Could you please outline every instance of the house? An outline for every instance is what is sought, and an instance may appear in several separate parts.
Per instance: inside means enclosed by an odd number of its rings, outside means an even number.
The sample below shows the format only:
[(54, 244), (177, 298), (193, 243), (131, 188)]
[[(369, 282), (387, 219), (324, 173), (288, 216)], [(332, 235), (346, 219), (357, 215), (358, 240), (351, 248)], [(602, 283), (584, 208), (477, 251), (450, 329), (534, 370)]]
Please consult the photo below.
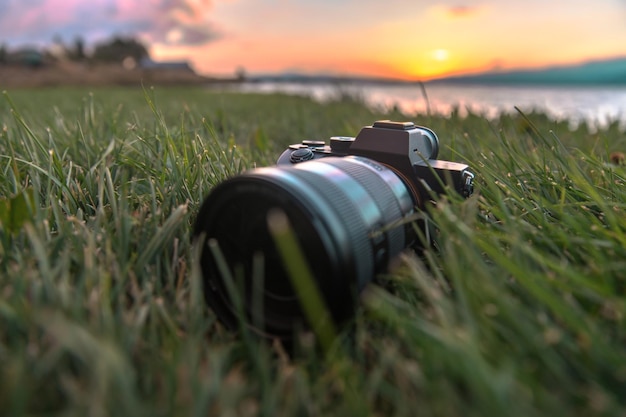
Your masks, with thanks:
[(139, 63), (139, 67), (143, 69), (152, 70), (176, 70), (180, 71), (193, 72), (192, 68), (187, 61), (155, 61), (148, 57), (142, 58)]
[(13, 65), (19, 65), (27, 67), (35, 68), (40, 67), (45, 64), (45, 58), (44, 54), (40, 51), (34, 48), (29, 47), (25, 47), (14, 51), (7, 52), (6, 54), (5, 63)]

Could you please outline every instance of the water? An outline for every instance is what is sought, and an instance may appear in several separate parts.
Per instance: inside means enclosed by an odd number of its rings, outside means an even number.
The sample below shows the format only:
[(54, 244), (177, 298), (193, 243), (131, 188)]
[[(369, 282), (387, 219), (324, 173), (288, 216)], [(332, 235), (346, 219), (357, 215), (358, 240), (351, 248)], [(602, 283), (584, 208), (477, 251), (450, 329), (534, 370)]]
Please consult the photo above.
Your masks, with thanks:
[(516, 107), (525, 112), (535, 110), (544, 112), (559, 120), (568, 120), (573, 126), (585, 120), (591, 126), (604, 126), (612, 122), (618, 122), (622, 127), (626, 126), (626, 86), (494, 86), (476, 85), (424, 84), (427, 98), (419, 85), (396, 85), (347, 83), (341, 84), (328, 82), (308, 83), (265, 82), (261, 83), (248, 82), (240, 85), (238, 89), (245, 92), (282, 92), (309, 96), (320, 101), (332, 100), (342, 94), (346, 94), (358, 97), (370, 106), (385, 110), (395, 106), (408, 115), (431, 112), (437, 114), (448, 115), (456, 109), (464, 116), (469, 111), (489, 117), (494, 117), (503, 112), (514, 113)]

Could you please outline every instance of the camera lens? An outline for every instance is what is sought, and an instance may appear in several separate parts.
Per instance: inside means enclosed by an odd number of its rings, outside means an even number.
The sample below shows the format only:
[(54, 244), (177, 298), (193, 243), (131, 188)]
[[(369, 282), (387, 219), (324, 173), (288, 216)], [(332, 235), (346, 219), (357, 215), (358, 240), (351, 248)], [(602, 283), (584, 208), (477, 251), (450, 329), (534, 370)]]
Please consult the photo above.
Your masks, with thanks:
[[(268, 227), (268, 214), (277, 209), (286, 215), (327, 309), (337, 323), (352, 315), (358, 293), (379, 272), (385, 269), (390, 259), (412, 243), (411, 227), (402, 220), (414, 210), (415, 202), (407, 186), (392, 170), (368, 158), (351, 156), (324, 158), (292, 165), (256, 169), (230, 179), (216, 186), (203, 203), (197, 218), (194, 234), (200, 245), (200, 265), (204, 281), (204, 297), (223, 323), (230, 327), (236, 326), (235, 306), (221, 272), (207, 242), (214, 240), (231, 271), (242, 299), (246, 322), (259, 333), (287, 339), (293, 335), (294, 329), (307, 324), (282, 259)], [(260, 300), (261, 309), (254, 308), (255, 300)], [(261, 264), (254, 261), (263, 258)]]

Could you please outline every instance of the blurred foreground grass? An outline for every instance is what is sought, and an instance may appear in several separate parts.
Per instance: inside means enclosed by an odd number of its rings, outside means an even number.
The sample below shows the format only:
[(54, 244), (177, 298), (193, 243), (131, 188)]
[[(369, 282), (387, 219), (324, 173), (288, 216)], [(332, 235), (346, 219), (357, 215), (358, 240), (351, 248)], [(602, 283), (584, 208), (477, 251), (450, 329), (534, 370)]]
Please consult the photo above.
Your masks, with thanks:
[[(626, 150), (625, 134), (614, 124), (596, 131), (584, 125), (573, 130), (540, 114), (505, 116), (491, 122), (478, 115), (441, 117), (377, 114), (351, 99), (321, 105), (300, 97), (222, 93), (189, 89), (137, 90), (51, 90), (10, 92), (0, 102), (0, 415), (130, 415), (432, 415), (449, 416), (626, 415), (626, 218), (625, 168), (609, 164), (609, 152)], [(343, 331), (325, 358), (304, 339), (298, 357), (289, 360), (279, 347), (225, 332), (203, 302), (190, 244), (191, 226), (200, 203), (214, 184), (250, 166), (271, 164), (287, 144), (306, 139), (325, 139), (332, 135), (355, 135), (360, 127), (381, 118), (410, 119), (436, 130), (442, 143), (440, 158), (467, 162), (477, 174), (476, 194), (467, 201), (441, 202), (430, 214), (440, 231), (437, 251), (429, 250), (420, 258), (407, 253), (394, 270), (367, 289), (353, 326)]]

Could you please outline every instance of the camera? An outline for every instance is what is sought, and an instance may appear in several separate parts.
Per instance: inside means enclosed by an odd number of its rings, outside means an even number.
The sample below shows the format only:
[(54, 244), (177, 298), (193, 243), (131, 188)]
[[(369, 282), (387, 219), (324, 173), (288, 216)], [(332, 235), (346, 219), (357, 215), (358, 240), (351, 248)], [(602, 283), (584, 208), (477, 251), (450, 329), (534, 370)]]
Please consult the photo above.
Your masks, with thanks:
[(467, 165), (438, 159), (439, 141), (433, 130), (407, 122), (383, 120), (362, 128), (356, 137), (331, 136), (330, 141), (307, 140), (291, 145), (280, 155), (276, 166), (253, 169), (228, 179), (214, 187), (201, 205), (194, 227), (194, 237), (203, 284), (204, 298), (221, 322), (230, 328), (235, 328), (242, 313), (244, 324), (260, 334), (287, 340), (292, 338), (296, 330), (310, 326), (283, 257), (277, 246), (268, 219), (277, 211), (287, 220), (308, 272), (312, 276), (325, 308), (334, 322), (343, 322), (353, 314), (360, 293), (367, 284), (388, 268), (390, 262), (403, 251), (420, 245), (416, 216), (440, 196), (452, 192), (468, 198), (472, 193), (474, 176)]

